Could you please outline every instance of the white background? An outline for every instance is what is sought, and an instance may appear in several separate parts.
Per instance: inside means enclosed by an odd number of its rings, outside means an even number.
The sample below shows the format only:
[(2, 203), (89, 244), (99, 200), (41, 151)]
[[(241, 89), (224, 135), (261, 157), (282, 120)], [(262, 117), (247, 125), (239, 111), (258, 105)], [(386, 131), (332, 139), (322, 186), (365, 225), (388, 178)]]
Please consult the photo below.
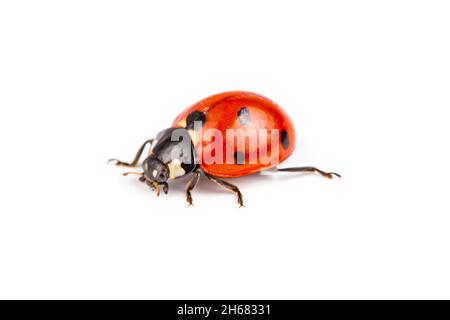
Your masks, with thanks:
[[(194, 298), (311, 299), (318, 298), (450, 298), (449, 122), (450, 92), (450, 7), (447, 1), (190, 1), (3, 1), (0, 7), (0, 298)], [(255, 91), (275, 100), (290, 114), (298, 132), (298, 149), (285, 165), (313, 165), (343, 174), (341, 181), (332, 181), (312, 175), (255, 176), (234, 181), (243, 191), (247, 208), (238, 210), (234, 196), (203, 180), (193, 194), (195, 207), (187, 208), (182, 187), (186, 180), (171, 185), (171, 194), (158, 198), (134, 177), (122, 178), (123, 169), (105, 164), (111, 156), (130, 161), (141, 143), (169, 125), (181, 110), (208, 95), (233, 89)]]

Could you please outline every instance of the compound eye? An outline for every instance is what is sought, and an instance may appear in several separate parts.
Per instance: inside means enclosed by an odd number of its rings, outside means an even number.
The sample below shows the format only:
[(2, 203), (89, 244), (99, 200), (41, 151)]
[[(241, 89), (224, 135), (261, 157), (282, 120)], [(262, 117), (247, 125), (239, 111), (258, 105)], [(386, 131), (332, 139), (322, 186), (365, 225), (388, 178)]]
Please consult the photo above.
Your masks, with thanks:
[(168, 169), (166, 168), (164, 163), (157, 159), (148, 159), (144, 164), (144, 171), (147, 178), (153, 181), (162, 182), (164, 182), (169, 178)]

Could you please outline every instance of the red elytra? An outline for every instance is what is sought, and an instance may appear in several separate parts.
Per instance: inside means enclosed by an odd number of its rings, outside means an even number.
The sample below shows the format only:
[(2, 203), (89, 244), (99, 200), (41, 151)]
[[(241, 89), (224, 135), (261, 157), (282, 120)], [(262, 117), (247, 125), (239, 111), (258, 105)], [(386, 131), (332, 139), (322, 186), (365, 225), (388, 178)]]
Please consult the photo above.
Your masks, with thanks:
[[(204, 158), (205, 153), (211, 145), (211, 141), (195, 134), (191, 135), (198, 158), (201, 159), (201, 167), (203, 171), (213, 176), (223, 178), (235, 178), (252, 174), (268, 169), (285, 160), (292, 154), (295, 148), (295, 131), (293, 123), (285, 111), (278, 105), (269, 99), (261, 95), (243, 91), (231, 91), (210, 96), (194, 104), (182, 112), (173, 122), (172, 127), (186, 128), (188, 116), (194, 112), (202, 112), (206, 118), (202, 129), (203, 133), (210, 129), (218, 129), (223, 137), (223, 148), (224, 160), (218, 163), (208, 163)], [(243, 165), (236, 161), (232, 165), (225, 160), (235, 158), (238, 151), (238, 139), (245, 139), (245, 154), (238, 154), (242, 157)], [(248, 137), (257, 133), (260, 129), (267, 130), (267, 141), (259, 140), (257, 144), (249, 143)], [(250, 164), (248, 160), (252, 152), (259, 155), (259, 148), (266, 150), (267, 157), (263, 158), (256, 156), (257, 161)], [(234, 148), (227, 148), (227, 128), (235, 131), (234, 140), (231, 144)], [(272, 152), (272, 136), (273, 130), (277, 130), (278, 142), (278, 152)], [(201, 143), (202, 148), (198, 148)]]

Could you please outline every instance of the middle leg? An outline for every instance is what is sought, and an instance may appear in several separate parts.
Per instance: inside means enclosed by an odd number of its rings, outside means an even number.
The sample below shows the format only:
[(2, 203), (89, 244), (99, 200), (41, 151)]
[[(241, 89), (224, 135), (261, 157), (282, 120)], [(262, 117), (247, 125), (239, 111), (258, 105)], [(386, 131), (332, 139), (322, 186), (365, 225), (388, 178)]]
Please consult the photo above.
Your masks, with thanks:
[(236, 194), (239, 207), (244, 207), (243, 198), (242, 194), (238, 187), (226, 181), (222, 180), (210, 175), (205, 173), (206, 176), (209, 180), (214, 182), (220, 186)]

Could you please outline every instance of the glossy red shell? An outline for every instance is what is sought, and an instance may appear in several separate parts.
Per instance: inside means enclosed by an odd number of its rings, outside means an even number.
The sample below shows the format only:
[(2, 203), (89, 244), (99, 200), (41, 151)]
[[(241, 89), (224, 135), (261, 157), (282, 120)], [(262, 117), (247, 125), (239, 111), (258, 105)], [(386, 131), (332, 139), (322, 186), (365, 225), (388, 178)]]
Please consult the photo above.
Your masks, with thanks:
[[(186, 122), (189, 115), (196, 111), (204, 113), (206, 119), (202, 129), (203, 132), (211, 128), (220, 130), (223, 136), (223, 143), (224, 157), (236, 157), (237, 147), (237, 141), (234, 142), (234, 149), (226, 148), (227, 141), (226, 134), (226, 129), (241, 129), (240, 133), (252, 130), (267, 129), (270, 135), (273, 129), (278, 130), (280, 140), (279, 147), (279, 153), (270, 152), (272, 140), (268, 137), (265, 142), (261, 138), (262, 144), (258, 142), (258, 149), (265, 145), (267, 152), (267, 156), (271, 159), (276, 156), (275, 161), (268, 163), (267, 158), (252, 164), (246, 162), (242, 164), (214, 163), (207, 164), (204, 160), (204, 155), (211, 141), (205, 141), (201, 139), (191, 130), (193, 140), (198, 159), (202, 159), (201, 166), (205, 172), (216, 177), (225, 178), (234, 178), (256, 173), (274, 166), (274, 162), (280, 163), (290, 156), (295, 148), (295, 132), (293, 124), (286, 112), (279, 106), (267, 98), (251, 92), (233, 91), (213, 95), (196, 103), (182, 112), (173, 123), (173, 127), (186, 127)], [(251, 152), (259, 152), (259, 150), (252, 150), (253, 146), (246, 141), (245, 159), (248, 159)], [(244, 125), (238, 115), (244, 107), (248, 115), (248, 121)]]

